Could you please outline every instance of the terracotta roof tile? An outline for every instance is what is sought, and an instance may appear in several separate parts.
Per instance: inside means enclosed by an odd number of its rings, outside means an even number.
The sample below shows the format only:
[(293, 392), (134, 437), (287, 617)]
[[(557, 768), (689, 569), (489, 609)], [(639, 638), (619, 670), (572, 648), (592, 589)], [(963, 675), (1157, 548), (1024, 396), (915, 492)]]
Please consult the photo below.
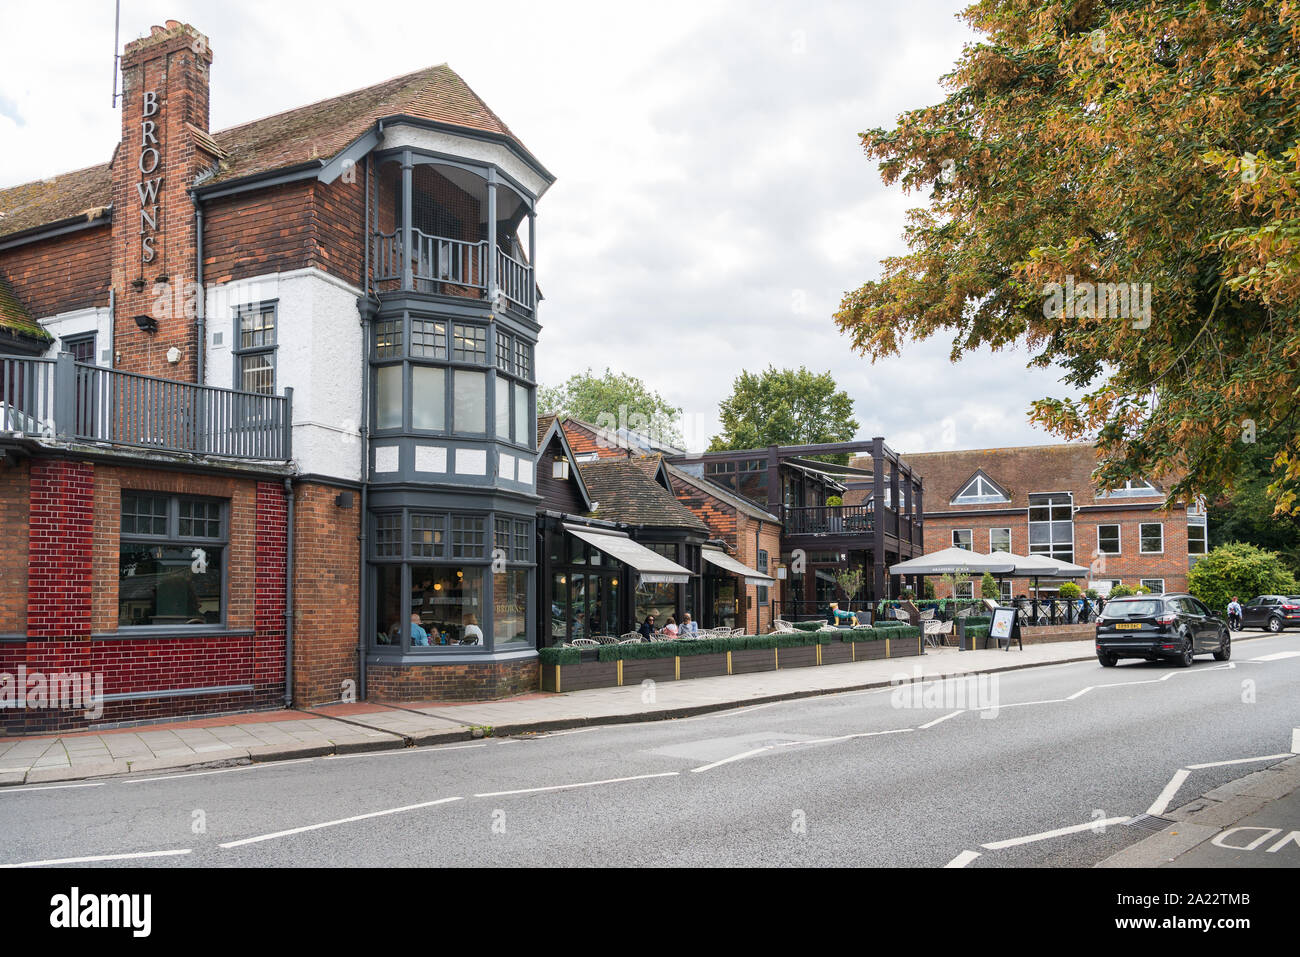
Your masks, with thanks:
[(16, 334), (47, 342), (53, 340), (48, 332), (36, 322), (35, 322), (4, 279), (0, 276), (0, 326)]
[(0, 237), (79, 216), (90, 218), (102, 213), (111, 202), (112, 187), (110, 165), (107, 163), (0, 190)]
[(604, 458), (580, 464), (579, 469), (592, 499), (598, 506), (592, 517), (634, 525), (664, 527), (680, 527), (707, 534), (708, 528), (696, 515), (679, 502), (673, 494), (655, 481), (653, 471), (648, 471), (646, 462), (636, 458)]

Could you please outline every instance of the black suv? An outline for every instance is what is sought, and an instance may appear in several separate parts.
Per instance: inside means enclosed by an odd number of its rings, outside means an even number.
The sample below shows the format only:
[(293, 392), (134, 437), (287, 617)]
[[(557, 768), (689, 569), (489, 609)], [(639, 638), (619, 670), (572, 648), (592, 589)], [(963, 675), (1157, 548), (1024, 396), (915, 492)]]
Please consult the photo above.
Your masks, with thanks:
[(1166, 594), (1162, 595), (1125, 597), (1108, 601), (1096, 623), (1096, 649), (1099, 661), (1105, 667), (1114, 667), (1120, 658), (1140, 658), (1148, 660), (1170, 659), (1182, 667), (1190, 666), (1195, 655), (1212, 653), (1216, 660), (1227, 661), (1231, 653), (1231, 638), (1226, 621), (1211, 614), (1204, 604), (1188, 594)]
[(1283, 631), (1289, 625), (1300, 625), (1300, 597), (1279, 595), (1263, 595), (1255, 598), (1243, 606), (1242, 615), (1242, 628), (1257, 627), (1276, 633)]

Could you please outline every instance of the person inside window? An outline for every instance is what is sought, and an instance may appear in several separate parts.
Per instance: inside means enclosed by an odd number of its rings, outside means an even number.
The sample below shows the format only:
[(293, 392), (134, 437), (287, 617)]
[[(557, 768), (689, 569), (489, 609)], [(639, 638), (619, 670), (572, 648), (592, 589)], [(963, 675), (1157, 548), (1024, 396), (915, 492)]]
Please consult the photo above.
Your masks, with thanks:
[(671, 638), (677, 638), (679, 634), (679, 629), (673, 616), (669, 616), (664, 628), (664, 633)]
[(649, 642), (655, 634), (655, 616), (649, 613), (640, 627), (639, 632), (644, 642)]
[(477, 623), (475, 615), (471, 613), (467, 613), (463, 620), (464, 626), (460, 643), (464, 645), (477, 645), (481, 643), (484, 637), (481, 629)]
[(411, 618), (411, 644), (417, 646), (428, 646), (430, 642), (429, 638), (429, 634), (423, 627), (418, 613), (412, 611)]

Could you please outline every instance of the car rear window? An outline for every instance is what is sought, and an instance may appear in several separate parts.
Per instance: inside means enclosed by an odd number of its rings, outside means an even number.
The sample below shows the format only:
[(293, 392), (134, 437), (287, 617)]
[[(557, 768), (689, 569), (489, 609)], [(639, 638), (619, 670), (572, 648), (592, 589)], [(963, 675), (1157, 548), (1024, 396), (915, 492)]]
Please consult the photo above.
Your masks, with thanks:
[(1161, 614), (1163, 609), (1163, 602), (1159, 600), (1147, 599), (1143, 600), (1114, 600), (1105, 605), (1102, 618), (1111, 619), (1144, 616), (1156, 616)]

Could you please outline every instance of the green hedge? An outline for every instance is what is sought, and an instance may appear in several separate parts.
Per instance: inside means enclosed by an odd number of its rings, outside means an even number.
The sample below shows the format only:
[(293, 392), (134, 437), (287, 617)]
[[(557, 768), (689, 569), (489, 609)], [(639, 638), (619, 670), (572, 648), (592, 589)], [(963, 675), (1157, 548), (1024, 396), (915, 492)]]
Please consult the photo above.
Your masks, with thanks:
[(794, 628), (801, 631), (815, 632), (827, 624), (827, 620), (818, 620), (814, 621), (794, 622), (791, 623)]
[[(747, 650), (763, 650), (775, 648), (808, 647), (839, 641), (854, 643), (887, 639), (898, 640), (917, 637), (921, 632), (919, 628), (899, 622), (891, 622), (878, 627), (860, 626), (856, 628), (812, 632), (805, 630), (759, 636), (752, 635), (624, 644), (601, 645), (596, 648), (598, 661), (605, 662), (691, 656)], [(543, 665), (578, 665), (581, 649), (553, 646), (541, 649), (539, 657)]]
[(901, 640), (909, 638), (914, 638), (921, 634), (921, 629), (898, 622), (885, 627), (881, 626), (873, 628), (863, 627), (839, 631), (838, 636), (843, 642), (857, 643), (875, 641), (887, 639), (892, 640)]
[(550, 666), (557, 665), (575, 665), (580, 663), (580, 649), (571, 647), (567, 648), (556, 645), (545, 647), (539, 650), (539, 659), (542, 665)]

